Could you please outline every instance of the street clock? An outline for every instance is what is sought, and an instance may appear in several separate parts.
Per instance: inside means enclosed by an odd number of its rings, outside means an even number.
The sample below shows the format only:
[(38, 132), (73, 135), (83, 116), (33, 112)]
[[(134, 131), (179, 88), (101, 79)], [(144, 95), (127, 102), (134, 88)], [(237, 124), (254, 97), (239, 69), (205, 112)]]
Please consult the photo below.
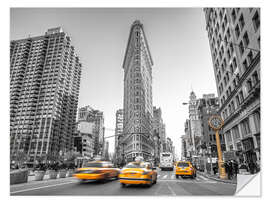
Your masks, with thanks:
[(214, 129), (215, 130), (220, 130), (224, 124), (224, 123), (223, 119), (219, 116), (217, 115), (213, 115), (215, 116), (210, 117), (208, 122), (210, 127)]

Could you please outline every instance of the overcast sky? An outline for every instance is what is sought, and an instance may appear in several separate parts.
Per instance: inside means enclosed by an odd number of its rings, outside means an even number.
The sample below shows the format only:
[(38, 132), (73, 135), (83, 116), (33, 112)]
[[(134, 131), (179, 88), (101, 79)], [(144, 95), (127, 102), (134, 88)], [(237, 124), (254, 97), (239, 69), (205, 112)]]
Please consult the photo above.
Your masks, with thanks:
[[(117, 109), (123, 108), (123, 71), (122, 64), (131, 24), (137, 19), (143, 23), (145, 32), (147, 38), (154, 63), (153, 70), (153, 105), (162, 108), (162, 116), (165, 123), (167, 136), (172, 138), (179, 157), (181, 150), (180, 136), (184, 133), (184, 123), (188, 115), (188, 106), (183, 106), (181, 102), (187, 102), (192, 88), (198, 97), (208, 93), (216, 93), (214, 74), (205, 24), (204, 14), (201, 8), (134, 8), (128, 9), (122, 8), (118, 9), (110, 8), (55, 8), (15, 8), (11, 10), (10, 39), (12, 40), (41, 35), (49, 28), (61, 26), (70, 36), (83, 65), (79, 101), (79, 107), (89, 105), (96, 109), (103, 111), (105, 115), (105, 127), (109, 129), (115, 129), (115, 113)], [(114, 140), (109, 137), (111, 152), (114, 147)], [(105, 137), (115, 133), (111, 130), (106, 130)]]

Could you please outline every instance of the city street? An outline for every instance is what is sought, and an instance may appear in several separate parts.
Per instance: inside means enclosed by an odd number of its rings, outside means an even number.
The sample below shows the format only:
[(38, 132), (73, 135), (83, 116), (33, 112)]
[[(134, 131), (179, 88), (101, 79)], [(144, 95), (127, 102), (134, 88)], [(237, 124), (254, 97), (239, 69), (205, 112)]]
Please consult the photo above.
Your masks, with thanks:
[(160, 171), (158, 168), (158, 182), (151, 187), (136, 185), (130, 185), (124, 188), (122, 188), (118, 180), (110, 180), (103, 183), (101, 182), (91, 181), (84, 183), (80, 183), (77, 179), (73, 178), (67, 178), (52, 180), (45, 180), (40, 182), (34, 181), (28, 183), (22, 184), (12, 185), (10, 188), (10, 194), (13, 196), (42, 195), (134, 195), (132, 196), (141, 195), (166, 195), (170, 196), (181, 195), (233, 195), (236, 189), (236, 184), (224, 183), (205, 178), (205, 177), (198, 174), (196, 179), (192, 179), (188, 178), (182, 179), (183, 178), (176, 179), (174, 175), (174, 171)]

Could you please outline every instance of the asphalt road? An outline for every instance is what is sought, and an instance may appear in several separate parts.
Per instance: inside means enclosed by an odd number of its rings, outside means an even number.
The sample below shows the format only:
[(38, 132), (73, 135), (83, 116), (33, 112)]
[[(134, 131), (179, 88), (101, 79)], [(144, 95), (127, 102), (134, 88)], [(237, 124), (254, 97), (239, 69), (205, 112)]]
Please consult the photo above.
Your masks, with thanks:
[(103, 183), (95, 181), (91, 181), (83, 183), (72, 177), (53, 180), (35, 181), (23, 184), (11, 185), (10, 188), (10, 194), (13, 196), (18, 196), (39, 195), (46, 196), (50, 195), (54, 196), (61, 195), (100, 195), (98, 196), (107, 195), (130, 195), (135, 196), (139, 195), (144, 196), (163, 195), (167, 196), (186, 195), (233, 195), (236, 189), (236, 184), (224, 183), (208, 179), (198, 174), (196, 179), (185, 178), (185, 179), (180, 178), (176, 179), (173, 171), (162, 171), (158, 170), (158, 182), (150, 187), (139, 185), (130, 185), (124, 188), (122, 188), (118, 180), (109, 180)]

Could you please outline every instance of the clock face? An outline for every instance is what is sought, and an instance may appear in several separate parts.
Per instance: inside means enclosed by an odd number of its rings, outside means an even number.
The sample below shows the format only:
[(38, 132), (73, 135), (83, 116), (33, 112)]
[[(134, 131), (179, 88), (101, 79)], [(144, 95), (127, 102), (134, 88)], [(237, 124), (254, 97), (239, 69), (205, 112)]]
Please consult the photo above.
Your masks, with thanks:
[(209, 123), (210, 127), (211, 127), (216, 130), (220, 129), (223, 125), (223, 121), (221, 117), (217, 116), (214, 116), (209, 119)]

